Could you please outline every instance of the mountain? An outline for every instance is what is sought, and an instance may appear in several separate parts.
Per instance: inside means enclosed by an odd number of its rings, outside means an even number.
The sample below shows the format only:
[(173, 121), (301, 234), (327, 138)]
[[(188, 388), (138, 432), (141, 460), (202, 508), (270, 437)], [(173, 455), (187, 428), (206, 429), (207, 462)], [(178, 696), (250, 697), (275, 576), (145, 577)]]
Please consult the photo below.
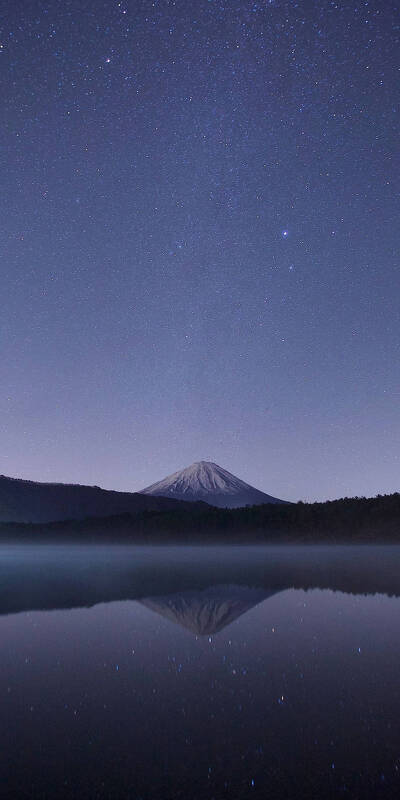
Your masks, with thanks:
[(276, 592), (253, 587), (230, 585), (216, 585), (202, 590), (186, 591), (164, 596), (149, 597), (140, 599), (141, 604), (171, 621), (178, 624), (199, 636), (208, 636), (216, 634), (255, 606), (274, 594)]
[(213, 462), (200, 461), (159, 481), (144, 489), (141, 493), (147, 495), (174, 498), (179, 500), (202, 501), (221, 508), (234, 508), (249, 505), (259, 505), (269, 503), (283, 503), (287, 502), (270, 496), (246, 483)]
[(96, 486), (88, 486), (76, 484), (42, 483), (8, 477), (0, 475), (0, 522), (27, 522), (42, 523), (60, 520), (83, 519), (87, 517), (105, 517), (122, 513), (137, 514), (146, 511), (171, 511), (179, 509), (183, 506), (185, 510), (193, 509), (193, 504), (181, 503), (177, 498), (147, 497), (139, 493), (128, 493), (102, 489)]

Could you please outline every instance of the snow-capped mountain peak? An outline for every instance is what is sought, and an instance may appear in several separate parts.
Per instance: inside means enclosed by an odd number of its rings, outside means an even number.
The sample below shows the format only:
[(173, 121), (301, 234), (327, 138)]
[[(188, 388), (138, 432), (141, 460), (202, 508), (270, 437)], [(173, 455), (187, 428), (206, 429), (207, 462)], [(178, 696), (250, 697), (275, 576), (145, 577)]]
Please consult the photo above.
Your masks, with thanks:
[(213, 462), (199, 461), (180, 471), (176, 472), (160, 481), (142, 490), (142, 494), (163, 496), (186, 500), (201, 500), (220, 507), (235, 507), (258, 504), (283, 502), (256, 489)]

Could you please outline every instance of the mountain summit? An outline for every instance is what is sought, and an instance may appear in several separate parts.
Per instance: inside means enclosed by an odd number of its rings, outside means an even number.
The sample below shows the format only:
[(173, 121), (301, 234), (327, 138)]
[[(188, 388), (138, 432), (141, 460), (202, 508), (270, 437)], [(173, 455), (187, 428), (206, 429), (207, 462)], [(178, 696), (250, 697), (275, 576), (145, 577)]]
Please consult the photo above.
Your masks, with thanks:
[(199, 461), (182, 470), (177, 472), (142, 490), (141, 494), (166, 497), (182, 500), (193, 501), (204, 501), (212, 505), (223, 508), (233, 508), (248, 505), (259, 505), (269, 503), (284, 503), (285, 501), (272, 497), (246, 483), (213, 462)]

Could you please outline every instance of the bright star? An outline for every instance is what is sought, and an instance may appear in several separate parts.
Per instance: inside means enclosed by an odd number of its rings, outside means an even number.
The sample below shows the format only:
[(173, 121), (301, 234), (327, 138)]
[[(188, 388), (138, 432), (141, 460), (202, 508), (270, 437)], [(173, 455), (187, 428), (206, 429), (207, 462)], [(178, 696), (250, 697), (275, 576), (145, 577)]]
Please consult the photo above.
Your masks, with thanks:
[(282, 232), (282, 236), (283, 238), (287, 238), (289, 233), (288, 230), (283, 230)]

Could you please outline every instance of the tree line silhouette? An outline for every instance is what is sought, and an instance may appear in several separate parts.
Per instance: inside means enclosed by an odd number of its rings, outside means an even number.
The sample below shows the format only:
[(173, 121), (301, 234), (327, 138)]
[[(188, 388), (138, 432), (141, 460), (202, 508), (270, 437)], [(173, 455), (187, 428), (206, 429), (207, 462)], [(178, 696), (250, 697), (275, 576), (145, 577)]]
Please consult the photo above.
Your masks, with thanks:
[(146, 511), (135, 514), (122, 514), (104, 517), (90, 517), (83, 520), (70, 520), (41, 524), (19, 523), (0, 523), (0, 537), (2, 541), (40, 540), (51, 541), (93, 541), (132, 542), (144, 544), (161, 543), (264, 543), (294, 542), (311, 543), (361, 542), (372, 543), (387, 542), (400, 543), (400, 493), (388, 495), (379, 495), (373, 498), (346, 498), (318, 503), (270, 504), (244, 507), (236, 509), (222, 509), (201, 504), (171, 511)]

